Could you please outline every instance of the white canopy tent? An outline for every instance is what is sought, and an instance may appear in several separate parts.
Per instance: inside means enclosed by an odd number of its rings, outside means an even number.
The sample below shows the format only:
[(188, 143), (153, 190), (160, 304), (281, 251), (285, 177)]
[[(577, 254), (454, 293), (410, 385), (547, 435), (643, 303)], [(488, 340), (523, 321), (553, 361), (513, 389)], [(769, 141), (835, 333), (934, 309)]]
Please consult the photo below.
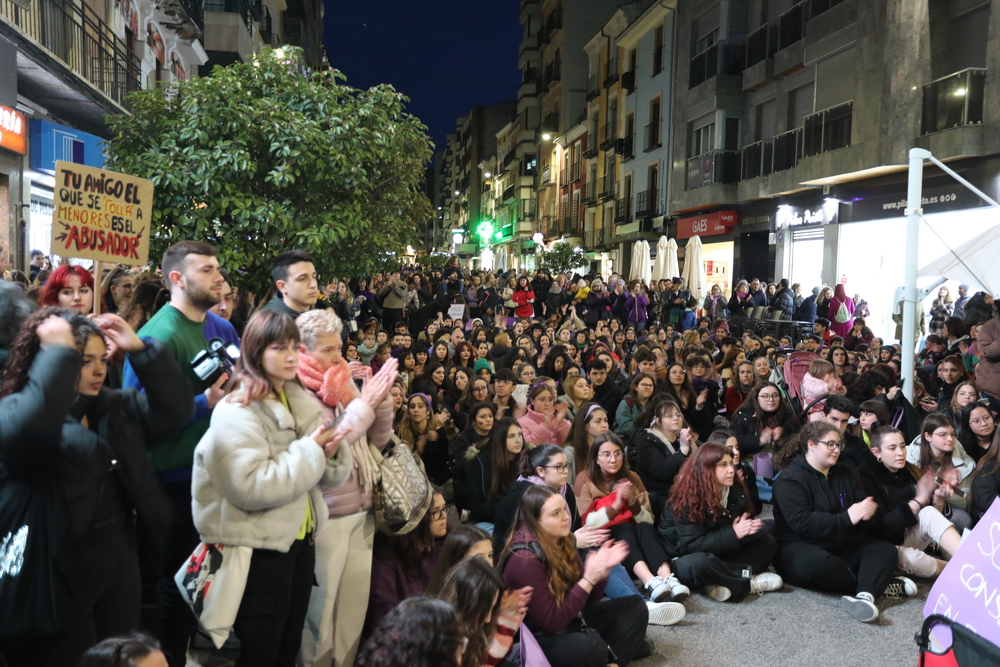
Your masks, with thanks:
[[(673, 277), (668, 271), (668, 256), (670, 252), (668, 238), (663, 234), (660, 238), (657, 244), (657, 253), (651, 276), (653, 281), (658, 282), (661, 280), (669, 280)], [(676, 242), (673, 252), (674, 263), (676, 266)]]
[(689, 238), (686, 248), (684, 271), (682, 277), (686, 288), (694, 298), (701, 302), (705, 296), (705, 287), (706, 283), (702, 257), (702, 243), (700, 237), (696, 235)]
[(997, 259), (1000, 255), (1000, 224), (996, 224), (988, 230), (957, 248), (949, 249), (949, 252), (919, 269), (917, 277), (942, 277), (974, 285), (980, 285), (991, 294), (1000, 294), (1000, 273)]
[(650, 246), (648, 240), (641, 240), (640, 245), (639, 258), (640, 262), (638, 275), (648, 287), (652, 279), (652, 260), (650, 254)]
[(680, 272), (678, 258), (678, 247), (675, 239), (671, 238), (668, 243), (666, 266), (666, 274), (664, 278), (668, 280), (672, 280), (672, 278), (680, 276)]

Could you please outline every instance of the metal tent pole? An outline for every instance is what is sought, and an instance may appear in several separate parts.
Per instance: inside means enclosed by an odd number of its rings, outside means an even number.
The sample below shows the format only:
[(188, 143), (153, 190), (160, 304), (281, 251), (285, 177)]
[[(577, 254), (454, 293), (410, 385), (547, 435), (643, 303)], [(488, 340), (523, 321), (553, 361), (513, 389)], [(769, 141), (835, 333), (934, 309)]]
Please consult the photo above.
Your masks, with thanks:
[(902, 316), (902, 365), (903, 393), (912, 404), (914, 387), (914, 362), (916, 326), (915, 318), (917, 301), (917, 290), (916, 285), (920, 218), (922, 214), (922, 181), (924, 160), (932, 157), (929, 151), (913, 147), (909, 152), (909, 166), (906, 216), (907, 220), (905, 271)]

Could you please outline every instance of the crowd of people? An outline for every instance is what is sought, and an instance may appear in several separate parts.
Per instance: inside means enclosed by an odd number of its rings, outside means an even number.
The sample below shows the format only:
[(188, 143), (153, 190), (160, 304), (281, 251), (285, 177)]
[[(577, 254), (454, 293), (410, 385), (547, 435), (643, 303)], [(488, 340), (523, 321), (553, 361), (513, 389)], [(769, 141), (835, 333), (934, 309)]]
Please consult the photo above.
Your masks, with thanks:
[[(320, 280), (310, 254), (292, 249), (275, 257), (268, 294), (243, 290), (206, 243), (185, 240), (168, 248), (154, 271), (114, 266), (103, 275), (33, 254), (31, 276), (9, 276), (0, 285), (0, 604), (0, 665), (184, 666), (199, 620), (174, 578), (202, 543), (252, 553), (235, 593), (230, 641), (238, 665), (479, 666), (520, 664), (523, 655), (540, 650), (553, 667), (625, 665), (652, 653), (647, 627), (680, 622), (692, 590), (719, 602), (735, 602), (791, 585), (834, 593), (846, 613), (864, 623), (878, 619), (880, 598), (916, 595), (914, 577), (935, 578), (958, 549), (961, 532), (975, 524), (1000, 493), (1000, 318), (989, 294), (938, 295), (917, 361), (913, 402), (899, 389), (902, 360), (916, 345), (877, 339), (865, 322), (866, 303), (843, 288), (817, 286), (804, 298), (799, 284), (740, 280), (729, 298), (716, 285), (700, 303), (678, 278), (649, 285), (620, 276), (470, 271), (452, 257), (442, 268), (416, 267), (365, 277)], [(386, 460), (406, 461), (408, 451), (417, 473), (392, 488), (415, 497), (401, 526), (387, 521)], [(766, 336), (749, 315), (758, 307), (813, 328)]]

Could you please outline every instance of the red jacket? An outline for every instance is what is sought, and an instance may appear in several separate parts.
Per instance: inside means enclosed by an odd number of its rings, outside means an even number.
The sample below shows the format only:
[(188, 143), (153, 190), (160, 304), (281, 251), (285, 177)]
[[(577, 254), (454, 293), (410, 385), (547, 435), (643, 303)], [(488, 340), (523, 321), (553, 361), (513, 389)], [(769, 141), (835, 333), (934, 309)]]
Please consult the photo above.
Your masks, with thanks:
[(528, 302), (535, 300), (535, 293), (530, 289), (526, 291), (522, 290), (517, 290), (513, 291), (512, 300), (516, 303), (515, 316), (519, 318), (531, 318), (534, 314), (533, 304)]

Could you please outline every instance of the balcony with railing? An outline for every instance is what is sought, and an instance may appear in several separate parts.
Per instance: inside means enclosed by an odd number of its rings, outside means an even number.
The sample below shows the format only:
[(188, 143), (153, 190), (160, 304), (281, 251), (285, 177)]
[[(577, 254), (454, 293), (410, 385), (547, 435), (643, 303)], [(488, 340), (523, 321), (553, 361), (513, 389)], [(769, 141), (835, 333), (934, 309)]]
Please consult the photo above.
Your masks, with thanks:
[(737, 151), (713, 150), (687, 160), (687, 165), (685, 189), (690, 190), (714, 184), (734, 184), (738, 182), (740, 175), (740, 167)]
[(760, 141), (743, 147), (740, 151), (740, 180), (747, 180), (772, 174), (773, 160), (773, 145), (771, 141)]
[(597, 202), (597, 183), (596, 179), (591, 179), (586, 184), (583, 201), (583, 205), (589, 207), (595, 206)]
[(597, 133), (592, 132), (581, 141), (582, 155), (585, 158), (592, 158), (597, 156), (599, 151), (598, 146), (598, 138)]
[(619, 80), (618, 59), (615, 58), (608, 61), (605, 66), (604, 86), (609, 87)]
[(511, 185), (504, 190), (502, 196), (502, 201), (505, 202), (513, 200), (515, 196), (515, 186)]
[(662, 45), (654, 49), (653, 56), (653, 60), (652, 75), (655, 76), (664, 70), (664, 57), (665, 49)]
[(608, 123), (601, 127), (600, 132), (600, 149), (605, 151), (614, 148), (616, 137), (617, 139), (617, 128), (616, 123), (612, 122), (613, 123)]
[(614, 222), (617, 224), (626, 224), (632, 221), (632, 204), (631, 197), (622, 197), (615, 200)]
[(542, 124), (543, 130), (551, 133), (554, 135), (558, 135), (560, 128), (560, 118), (559, 113), (551, 113), (546, 116)]
[(716, 76), (723, 75), (740, 75), (744, 69), (745, 49), (743, 44), (720, 41), (712, 45), (691, 59), (689, 75), (689, 88), (692, 88)]
[(543, 79), (542, 90), (548, 91), (556, 84), (560, 82), (561, 78), (561, 62), (556, 60), (549, 63), (545, 68)]
[(616, 182), (616, 176), (614, 172), (608, 172), (601, 180), (601, 190), (599, 194), (599, 199), (602, 201), (608, 201), (615, 198)]
[(560, 168), (559, 182), (559, 186), (562, 188), (569, 187), (570, 183), (567, 177), (569, 172), (569, 171), (566, 167)]
[(778, 51), (778, 30), (773, 28), (770, 24), (766, 23), (748, 35), (746, 45), (745, 68), (749, 68), (772, 57)]
[(799, 41), (804, 37), (805, 25), (806, 6), (807, 0), (803, 0), (779, 16), (778, 23), (778, 35), (777, 42), (778, 50), (784, 49)]
[(648, 219), (659, 215), (658, 206), (658, 190), (647, 190), (635, 194), (635, 219)]
[(589, 101), (594, 99), (600, 96), (600, 86), (599, 75), (595, 73), (588, 78), (586, 99)]
[(634, 142), (635, 138), (634, 133), (630, 133), (620, 140), (619, 144), (620, 150), (619, 152), (622, 156), (623, 160), (630, 160), (634, 158)]
[(571, 182), (577, 182), (581, 179), (582, 169), (582, 164), (580, 161), (576, 161), (571, 164), (571, 172), (570, 176)]
[(793, 168), (797, 165), (802, 156), (802, 128), (798, 128), (775, 136), (772, 141), (773, 145), (773, 172), (778, 172)]
[(804, 117), (802, 136), (802, 157), (810, 157), (850, 146), (851, 141), (853, 105), (852, 101)]
[(579, 203), (571, 203), (561, 207), (561, 217), (562, 233), (568, 236), (578, 236), (582, 234), (583, 226), (580, 207)]
[(541, 171), (541, 187), (547, 187), (553, 183), (553, 173), (555, 170), (550, 166), (544, 166)]
[(518, 220), (530, 222), (535, 220), (537, 216), (536, 199), (525, 199), (519, 201), (518, 208)]
[(648, 152), (662, 147), (662, 134), (661, 127), (662, 123), (660, 119), (656, 119), (656, 121), (644, 127), (644, 152)]
[(810, 21), (826, 12), (845, 1), (846, 0), (807, 0), (805, 10), (805, 21)]
[(622, 73), (621, 80), (621, 86), (626, 92), (626, 94), (630, 94), (634, 92), (636, 88), (635, 79), (635, 71), (627, 71)]
[(923, 86), (923, 106), (921, 134), (924, 135), (966, 125), (980, 125), (983, 121), (985, 77), (988, 70), (979, 68), (970, 68), (944, 77)]
[(207, 12), (212, 12), (232, 14), (238, 14), (250, 34), (253, 35), (253, 17), (249, 0), (205, 0), (203, 9)]
[[(116, 104), (123, 108), (131, 108), (125, 99), (127, 94), (140, 89), (140, 67), (138, 58), (114, 32), (112, 28), (86, 3), (68, 3), (57, 0), (35, 0), (28, 2), (13, 0), (0, 0), (0, 15), (33, 43), (34, 47), (41, 46), (71, 71), (100, 90)], [(4, 63), (7, 68), (16, 68), (16, 63)], [(66, 99), (66, 103), (75, 104), (75, 100)]]

